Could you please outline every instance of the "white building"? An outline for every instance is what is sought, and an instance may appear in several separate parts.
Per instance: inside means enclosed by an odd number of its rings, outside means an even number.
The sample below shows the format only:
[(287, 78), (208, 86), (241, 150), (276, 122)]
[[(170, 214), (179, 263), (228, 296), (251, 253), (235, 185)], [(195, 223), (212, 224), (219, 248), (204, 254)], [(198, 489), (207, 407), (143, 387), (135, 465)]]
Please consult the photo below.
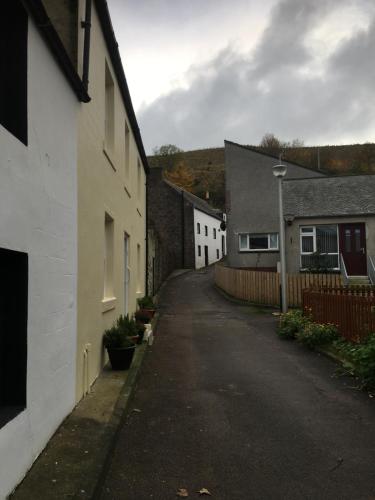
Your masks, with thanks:
[(194, 211), (195, 245), (195, 268), (197, 269), (211, 264), (223, 258), (226, 254), (226, 232), (223, 223), (223, 219), (212, 210), (211, 215), (210, 216), (209, 211), (203, 211), (195, 206)]
[(19, 482), (62, 421), (75, 405), (77, 230), (77, 136), (76, 118), (80, 100), (87, 101), (88, 97), (56, 34), (51, 25), (42, 4), (36, 1), (5, 0), (1, 7), (2, 28), (0, 32), (2, 51), (0, 58), (1, 75), (0, 88), (0, 357), (0, 498), (4, 499)]

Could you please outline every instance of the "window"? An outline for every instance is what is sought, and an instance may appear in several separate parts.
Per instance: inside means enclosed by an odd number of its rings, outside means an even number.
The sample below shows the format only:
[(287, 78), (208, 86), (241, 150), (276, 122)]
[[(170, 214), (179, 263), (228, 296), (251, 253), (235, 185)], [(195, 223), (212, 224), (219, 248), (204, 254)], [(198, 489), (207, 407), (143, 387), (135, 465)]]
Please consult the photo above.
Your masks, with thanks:
[(0, 291), (0, 428), (15, 417), (19, 413), (26, 408), (27, 364), (27, 337), (28, 295), (28, 254), (0, 248), (0, 280), (1, 284)]
[(105, 146), (109, 151), (113, 151), (114, 147), (114, 84), (112, 76), (109, 68), (107, 62), (105, 64)]
[(216, 228), (213, 228), (213, 238), (216, 239)]
[(273, 251), (278, 250), (278, 233), (260, 234), (249, 234), (245, 233), (239, 235), (239, 247), (240, 251), (252, 251), (256, 252), (263, 251)]
[(129, 166), (130, 160), (130, 131), (127, 123), (125, 120), (125, 174), (128, 178), (129, 175), (130, 165)]
[(197, 234), (200, 234), (200, 223), (197, 223)]
[[(321, 225), (317, 226), (305, 226), (300, 228), (301, 267), (303, 269), (338, 269), (339, 265), (337, 225)], [(345, 239), (345, 244), (347, 244), (347, 239)]]
[(105, 235), (104, 258), (104, 291), (103, 295), (104, 299), (112, 298), (114, 297), (113, 278), (113, 267), (114, 235), (114, 221), (106, 212), (105, 217)]
[(219, 254), (220, 256), (219, 249), (216, 250), (217, 259), (221, 258), (220, 257)]
[(205, 226), (205, 236), (208, 236), (208, 228), (209, 227)]
[(27, 121), (27, 50), (28, 28), (28, 16), (20, 1), (8, 0), (2, 4), (0, 39), (0, 45), (1, 49), (0, 60), (0, 72), (1, 76), (0, 81), (0, 124), (27, 146), (28, 138)]
[(198, 256), (201, 257), (201, 247), (202, 246), (198, 245)]

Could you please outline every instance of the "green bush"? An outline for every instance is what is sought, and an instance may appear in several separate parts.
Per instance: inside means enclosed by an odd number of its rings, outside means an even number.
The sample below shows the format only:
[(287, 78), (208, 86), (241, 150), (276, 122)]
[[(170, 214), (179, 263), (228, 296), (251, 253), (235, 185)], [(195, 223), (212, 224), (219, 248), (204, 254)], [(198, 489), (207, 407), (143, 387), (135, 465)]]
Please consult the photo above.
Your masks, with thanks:
[(128, 337), (115, 325), (108, 329), (104, 332), (103, 343), (106, 348), (123, 348), (132, 346), (134, 343), (130, 341)]
[(301, 310), (293, 310), (286, 313), (283, 313), (280, 317), (280, 322), (278, 327), (277, 332), (280, 338), (285, 339), (295, 339), (297, 333), (303, 329), (308, 322), (308, 318), (303, 315)]
[(308, 321), (301, 330), (296, 333), (296, 337), (297, 341), (309, 348), (313, 349), (318, 346), (321, 346), (332, 343), (334, 341), (338, 338), (338, 332), (336, 326), (332, 324), (321, 324), (315, 323)]
[(137, 325), (135, 320), (129, 317), (129, 315), (120, 315), (115, 324), (115, 325), (119, 330), (121, 332), (126, 336), (129, 337), (133, 337), (138, 335), (138, 330)]
[(139, 308), (142, 309), (155, 309), (155, 306), (152, 297), (148, 296), (144, 296), (146, 297), (140, 298), (137, 300)]
[(347, 342), (336, 345), (340, 351), (354, 366), (355, 373), (363, 382), (366, 387), (375, 388), (375, 334), (370, 334), (364, 341), (359, 344), (354, 344)]

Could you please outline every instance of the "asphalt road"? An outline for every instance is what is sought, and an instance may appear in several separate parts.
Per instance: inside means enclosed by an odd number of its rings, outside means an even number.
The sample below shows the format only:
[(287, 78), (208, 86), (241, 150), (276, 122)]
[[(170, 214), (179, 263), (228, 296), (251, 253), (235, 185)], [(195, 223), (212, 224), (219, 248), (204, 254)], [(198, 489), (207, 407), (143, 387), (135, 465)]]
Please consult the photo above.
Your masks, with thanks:
[(189, 273), (169, 281), (162, 294), (161, 317), (155, 342), (147, 355), (130, 412), (122, 429), (103, 488), (102, 499), (144, 500), (149, 499), (165, 500), (174, 499), (179, 488), (186, 488), (190, 498), (197, 498), (200, 488), (207, 488), (214, 499), (237, 500), (306, 499), (375, 500), (375, 399), (353, 388), (354, 380), (337, 376), (335, 363), (321, 355), (310, 352), (293, 342), (279, 340), (275, 334), (276, 319), (269, 313), (261, 314), (228, 301), (213, 288), (212, 270)]

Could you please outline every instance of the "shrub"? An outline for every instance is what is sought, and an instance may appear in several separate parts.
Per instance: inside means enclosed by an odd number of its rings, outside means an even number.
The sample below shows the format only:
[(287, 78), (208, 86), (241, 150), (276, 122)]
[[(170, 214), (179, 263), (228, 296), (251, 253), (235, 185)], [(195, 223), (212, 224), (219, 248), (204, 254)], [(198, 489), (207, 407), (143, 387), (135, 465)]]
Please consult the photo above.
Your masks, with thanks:
[(303, 315), (301, 310), (295, 310), (282, 314), (280, 318), (280, 322), (278, 327), (277, 332), (280, 338), (285, 339), (292, 339), (296, 338), (296, 334), (303, 329), (308, 322), (308, 318)]
[(129, 317), (129, 315), (123, 316), (125, 315), (120, 315), (116, 322), (115, 326), (126, 336), (129, 337), (133, 337), (138, 335), (138, 331), (137, 327), (136, 322), (135, 320)]
[(146, 297), (140, 298), (137, 300), (139, 308), (142, 309), (155, 309), (155, 306), (152, 297), (148, 296), (144, 296)]
[(316, 347), (331, 343), (338, 338), (338, 332), (336, 326), (332, 324), (319, 324), (308, 321), (301, 330), (296, 333), (296, 340), (311, 349), (313, 349)]
[(375, 388), (375, 333), (368, 336), (366, 340), (359, 344), (350, 344), (350, 348), (345, 350), (349, 360), (355, 365), (355, 372), (362, 380), (365, 386), (368, 387)]
[(108, 329), (104, 332), (103, 343), (106, 348), (125, 348), (134, 345), (134, 343), (130, 341), (126, 335), (115, 325)]

